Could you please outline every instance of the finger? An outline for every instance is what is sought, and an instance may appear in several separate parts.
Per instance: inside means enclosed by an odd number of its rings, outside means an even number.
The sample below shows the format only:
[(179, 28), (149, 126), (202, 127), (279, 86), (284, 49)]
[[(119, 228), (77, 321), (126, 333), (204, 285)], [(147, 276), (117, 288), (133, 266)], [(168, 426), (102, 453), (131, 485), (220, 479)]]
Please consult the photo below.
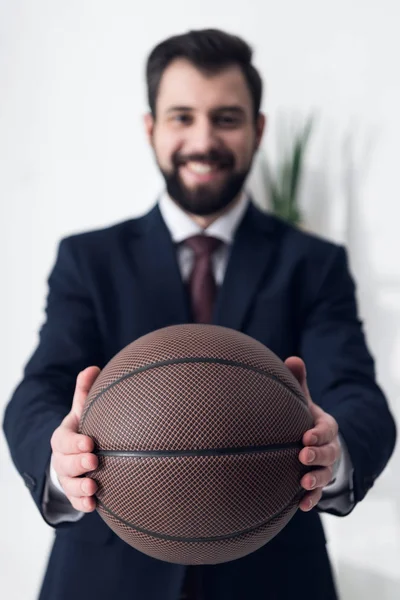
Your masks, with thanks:
[(307, 446), (312, 445), (322, 446), (333, 442), (337, 438), (338, 432), (338, 424), (332, 416), (322, 411), (323, 415), (316, 420), (314, 427), (306, 432), (303, 437), (303, 444)]
[(304, 361), (300, 357), (293, 356), (285, 360), (285, 364), (289, 369), (297, 380), (301, 387), (308, 401), (308, 402), (312, 402), (310, 394), (308, 387), (306, 373), (306, 369)]
[[(296, 378), (300, 385), (307, 400), (309, 409), (315, 425), (322, 419), (328, 415), (323, 409), (313, 402), (308, 386), (306, 369), (304, 361), (298, 357), (293, 356), (286, 359), (285, 363), (292, 373)], [(305, 443), (303, 440), (304, 445), (316, 444), (317, 440), (313, 438), (318, 437), (318, 432), (313, 432), (308, 434)]]
[(76, 433), (75, 430), (69, 428), (68, 425), (63, 424), (55, 430), (51, 439), (51, 446), (54, 453), (71, 454), (75, 454), (83, 452), (91, 452), (94, 447), (94, 442), (90, 437)]
[(339, 457), (340, 451), (338, 445), (334, 443), (330, 443), (320, 447), (307, 447), (302, 449), (299, 454), (299, 459), (304, 465), (321, 466), (332, 466)]
[(322, 488), (318, 488), (311, 492), (307, 493), (301, 501), (299, 505), (300, 510), (307, 512), (316, 506), (320, 500), (322, 495)]
[[(285, 364), (295, 377), (300, 385), (307, 400), (309, 409), (315, 425), (317, 424), (318, 420), (326, 414), (321, 408), (312, 401), (308, 386), (307, 379), (306, 369), (304, 361), (300, 357), (293, 356), (285, 360)], [(313, 428), (305, 433), (302, 441), (305, 446), (314, 445), (318, 443), (318, 432)]]
[(309, 490), (313, 490), (317, 488), (322, 488), (329, 484), (332, 479), (333, 470), (331, 466), (323, 469), (316, 469), (310, 472), (303, 476), (300, 483), (304, 489)]
[(83, 410), (85, 401), (90, 390), (100, 372), (99, 366), (91, 366), (80, 372), (77, 378), (74, 396), (73, 399), (71, 412), (79, 423)]
[(80, 498), (86, 496), (90, 497), (94, 495), (98, 487), (95, 481), (90, 478), (60, 477), (59, 480), (62, 487), (69, 499), (74, 498)]
[[(298, 357), (293, 356), (286, 359), (285, 363), (300, 385), (305, 396), (315, 424), (318, 417), (320, 417), (323, 412), (319, 407), (312, 402), (311, 396), (308, 387), (306, 373), (306, 369), (304, 361)], [(317, 443), (317, 434), (313, 429), (308, 431), (303, 435), (303, 439), (302, 441), (305, 446), (314, 445)], [(317, 411), (315, 415), (314, 406)]]
[(96, 469), (98, 465), (98, 457), (95, 455), (90, 453), (67, 455), (58, 453), (54, 453), (52, 457), (52, 462), (54, 469), (59, 477), (77, 477), (89, 471)]
[(90, 497), (85, 497), (77, 498), (73, 497), (69, 498), (69, 500), (74, 508), (78, 511), (87, 513), (92, 512), (96, 509), (96, 499), (92, 496)]

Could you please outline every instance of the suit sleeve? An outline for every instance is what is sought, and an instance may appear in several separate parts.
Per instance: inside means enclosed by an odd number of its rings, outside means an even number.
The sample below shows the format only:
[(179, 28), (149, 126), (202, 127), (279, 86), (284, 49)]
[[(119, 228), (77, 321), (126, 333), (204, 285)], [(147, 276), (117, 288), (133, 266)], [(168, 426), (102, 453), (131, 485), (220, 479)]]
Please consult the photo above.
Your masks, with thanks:
[(340, 433), (346, 445), (353, 470), (351, 484), (336, 495), (339, 500), (336, 504), (346, 508), (339, 510), (333, 507), (331, 497), (330, 502), (320, 503), (319, 510), (342, 516), (351, 512), (356, 504), (361, 501), (385, 467), (393, 451), (396, 439), (396, 427), (385, 396), (376, 381), (374, 362), (368, 348), (357, 308), (355, 284), (349, 271), (346, 252), (343, 247), (333, 246), (320, 275), (313, 301), (307, 308), (301, 340), (301, 355), (306, 364), (309, 389), (313, 400), (337, 420)]
[(69, 501), (65, 493), (57, 481), (57, 476), (50, 465), (47, 470), (46, 479), (44, 487), (42, 506), (43, 514), (46, 522), (54, 526), (63, 522), (77, 522), (86, 514), (75, 509)]
[(79, 372), (89, 366), (103, 366), (102, 345), (93, 305), (81, 276), (79, 268), (79, 260), (74, 254), (73, 238), (66, 238), (60, 242), (56, 261), (48, 280), (48, 291), (45, 321), (40, 331), (38, 345), (25, 366), (22, 380), (16, 388), (5, 410), (3, 426), (13, 462), (29, 490), (44, 520), (51, 525), (43, 511), (43, 498), (51, 452), (50, 442), (52, 434), (71, 408), (76, 379)]
[(341, 450), (341, 456), (333, 468), (333, 477), (330, 483), (323, 488), (322, 496), (317, 506), (321, 511), (327, 512), (331, 509), (336, 514), (344, 515), (349, 513), (354, 505), (353, 474), (353, 468), (347, 448), (340, 431), (338, 437)]

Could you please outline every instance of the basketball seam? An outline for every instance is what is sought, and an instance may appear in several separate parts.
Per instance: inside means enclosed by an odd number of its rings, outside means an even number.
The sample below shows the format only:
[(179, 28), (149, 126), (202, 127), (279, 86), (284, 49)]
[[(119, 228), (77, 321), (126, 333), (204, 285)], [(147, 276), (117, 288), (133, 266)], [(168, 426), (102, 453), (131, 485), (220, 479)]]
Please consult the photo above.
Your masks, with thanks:
[(98, 456), (115, 457), (156, 458), (177, 457), (192, 457), (215, 456), (226, 455), (249, 454), (265, 453), (294, 448), (300, 449), (304, 447), (301, 442), (286, 442), (288, 443), (265, 445), (267, 446), (256, 446), (217, 448), (196, 450), (159, 450), (139, 451), (133, 450), (129, 451), (111, 450), (96, 450), (95, 453)]
[(204, 363), (220, 364), (228, 366), (238, 367), (255, 372), (273, 380), (292, 394), (296, 399), (300, 401), (302, 406), (306, 406), (300, 395), (283, 382), (277, 377), (257, 367), (238, 362), (220, 358), (218, 359), (203, 357), (188, 357), (190, 358), (171, 359), (154, 363), (140, 367), (122, 376), (108, 385), (95, 396), (91, 402), (82, 418), (81, 427), (83, 427), (83, 425), (89, 412), (96, 401), (106, 392), (122, 381), (139, 373), (156, 368), (177, 364)]
[(171, 541), (195, 543), (205, 543), (223, 540), (226, 539), (231, 540), (246, 534), (251, 533), (258, 529), (267, 525), (273, 520), (278, 517), (288, 509), (293, 502), (297, 502), (297, 499), (301, 499), (305, 491), (301, 491), (293, 497), (281, 510), (274, 514), (267, 520), (256, 525), (237, 532), (216, 536), (192, 538), (177, 536), (173, 536), (151, 531), (132, 524), (117, 515), (97, 498), (98, 503), (105, 512), (109, 514), (119, 522), (124, 524), (140, 533), (156, 538)]

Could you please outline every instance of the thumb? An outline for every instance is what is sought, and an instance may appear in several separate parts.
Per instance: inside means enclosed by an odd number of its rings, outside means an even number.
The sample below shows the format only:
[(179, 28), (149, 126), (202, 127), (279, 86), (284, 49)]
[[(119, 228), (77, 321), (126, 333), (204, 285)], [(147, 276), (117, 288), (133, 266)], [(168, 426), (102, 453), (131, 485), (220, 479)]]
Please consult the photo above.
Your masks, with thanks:
[(80, 372), (77, 378), (75, 390), (70, 415), (77, 427), (81, 418), (85, 402), (91, 388), (100, 372), (100, 368), (96, 366), (91, 366)]
[(305, 364), (303, 360), (299, 357), (293, 356), (285, 360), (285, 364), (289, 369), (296, 379), (300, 385), (309, 403), (311, 400), (310, 392), (308, 388), (306, 370)]
[(305, 364), (301, 358), (293, 356), (285, 360), (286, 365), (295, 377), (299, 383), (306, 397), (309, 409), (314, 420), (315, 421), (320, 417), (323, 412), (321, 408), (316, 404), (312, 400), (307, 381), (307, 374)]

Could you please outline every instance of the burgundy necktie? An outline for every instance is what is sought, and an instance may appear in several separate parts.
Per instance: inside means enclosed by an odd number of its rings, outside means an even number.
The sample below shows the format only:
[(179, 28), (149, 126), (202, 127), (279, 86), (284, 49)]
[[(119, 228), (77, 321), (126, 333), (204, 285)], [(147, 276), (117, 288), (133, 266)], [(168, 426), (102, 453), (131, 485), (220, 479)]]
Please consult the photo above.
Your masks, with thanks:
[(194, 251), (194, 264), (189, 279), (189, 288), (193, 318), (196, 323), (211, 323), (213, 312), (217, 288), (213, 272), (212, 259), (213, 254), (221, 244), (221, 240), (205, 235), (196, 235), (186, 239), (184, 243)]
[[(217, 288), (213, 272), (212, 260), (212, 256), (215, 251), (221, 244), (221, 240), (205, 235), (195, 235), (185, 240), (184, 244), (191, 248), (194, 254), (194, 261), (192, 270), (190, 274), (188, 283), (193, 317), (196, 323), (211, 323)], [(201, 574), (198, 567), (189, 566), (186, 570), (185, 577), (180, 598), (180, 600), (204, 600), (203, 596)]]

